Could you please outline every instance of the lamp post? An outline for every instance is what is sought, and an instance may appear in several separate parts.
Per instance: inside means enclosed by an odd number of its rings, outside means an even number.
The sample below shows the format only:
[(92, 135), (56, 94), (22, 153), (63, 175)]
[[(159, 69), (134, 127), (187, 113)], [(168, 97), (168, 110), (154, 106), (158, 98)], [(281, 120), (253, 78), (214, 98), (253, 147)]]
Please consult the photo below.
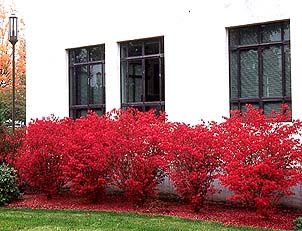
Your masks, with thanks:
[(18, 27), (17, 23), (18, 19), (13, 13), (9, 18), (9, 40), (12, 45), (12, 92), (12, 127), (14, 133), (15, 131), (15, 44), (17, 43), (18, 39)]

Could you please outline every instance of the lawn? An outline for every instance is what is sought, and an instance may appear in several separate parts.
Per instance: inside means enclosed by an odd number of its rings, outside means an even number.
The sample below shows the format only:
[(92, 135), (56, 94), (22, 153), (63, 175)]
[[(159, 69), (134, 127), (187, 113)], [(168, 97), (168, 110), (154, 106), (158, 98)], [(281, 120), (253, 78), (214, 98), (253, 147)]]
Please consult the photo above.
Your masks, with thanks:
[(121, 230), (125, 231), (129, 230), (160, 231), (168, 231), (177, 230), (181, 231), (198, 230), (263, 230), (265, 229), (259, 229), (243, 227), (237, 227), (227, 226), (217, 223), (199, 221), (195, 221), (173, 217), (161, 216), (142, 215), (134, 213), (99, 212), (86, 211), (56, 210), (28, 209), (16, 209), (0, 208), (0, 230), (6, 231), (27, 230), (102, 230), (106, 231), (113, 230)]

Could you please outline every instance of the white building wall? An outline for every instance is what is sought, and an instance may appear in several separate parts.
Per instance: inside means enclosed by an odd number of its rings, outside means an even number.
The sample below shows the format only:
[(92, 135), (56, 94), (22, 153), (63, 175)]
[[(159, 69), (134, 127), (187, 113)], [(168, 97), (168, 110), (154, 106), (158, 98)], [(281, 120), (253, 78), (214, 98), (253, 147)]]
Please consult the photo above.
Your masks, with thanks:
[[(106, 81), (106, 111), (120, 107), (119, 41), (164, 36), (165, 48), (165, 72), (166, 110), (170, 120), (191, 123), (197, 123), (200, 119), (220, 121), (221, 117), (229, 115), (229, 84), (227, 31), (228, 27), (273, 21), (278, 20), (290, 19), (291, 45), (292, 103), (293, 118), (302, 118), (302, 93), (300, 89), (302, 85), (302, 20), (300, 0), (217, 0), (207, 1), (193, 0), (173, 1), (155, 0), (151, 1), (133, 0), (89, 0), (83, 1), (73, 0), (16, 1), (25, 16), (27, 43), (27, 120), (53, 114), (60, 117), (69, 116), (68, 70), (66, 49), (105, 43)], [(295, 189), (297, 195), (284, 202), (293, 205), (301, 204), (301, 185)]]
[(299, 89), (301, 82), (302, 67), (300, 63), (302, 52), (300, 44), (302, 40), (301, 19), (298, 0), (241, 0), (209, 1), (202, 4), (199, 0), (171, 1), (155, 0), (151, 2), (136, 0), (123, 1), (119, 0), (104, 1), (97, 0), (77, 1), (65, 0), (39, 1), (29, 0), (21, 5), (25, 13), (27, 42), (27, 120), (52, 114), (61, 117), (68, 116), (68, 73), (66, 49), (90, 45), (105, 43), (106, 47), (106, 111), (120, 107), (119, 41), (144, 38), (156, 36), (164, 36), (165, 46), (166, 110), (170, 120), (196, 123), (202, 118), (206, 120), (220, 120), (222, 115), (229, 115), (229, 88), (228, 65), (227, 27), (279, 20), (290, 19), (292, 62), (292, 91), (293, 117), (298, 119), (302, 112), (302, 93)]

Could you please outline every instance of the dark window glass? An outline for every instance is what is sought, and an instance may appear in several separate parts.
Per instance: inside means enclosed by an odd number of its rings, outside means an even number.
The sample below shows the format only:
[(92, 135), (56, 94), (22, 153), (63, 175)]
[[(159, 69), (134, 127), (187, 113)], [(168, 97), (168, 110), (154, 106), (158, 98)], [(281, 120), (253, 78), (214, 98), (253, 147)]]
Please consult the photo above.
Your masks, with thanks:
[(127, 53), (128, 55), (128, 51), (127, 46), (121, 46), (120, 51), (121, 49), (121, 58), (125, 58), (128, 57)]
[(290, 48), (287, 44), (284, 48), (285, 57), (285, 77), (286, 91), (285, 95), (289, 97), (291, 96), (291, 69)]
[(281, 33), (282, 25), (280, 24), (268, 24), (270, 25), (265, 25), (261, 27), (262, 37), (262, 42), (265, 43), (277, 41), (281, 41)]
[(105, 72), (104, 68), (105, 62), (105, 49), (104, 45), (80, 48), (69, 50), (69, 71), (70, 101), (70, 116), (77, 118), (81, 117), (86, 115), (88, 111), (94, 111), (100, 114), (105, 113)]
[(244, 28), (240, 30), (239, 29), (240, 39), (240, 44), (243, 45), (253, 44), (257, 44), (258, 40), (257, 32), (257, 28), (251, 27), (247, 27), (249, 28)]
[(151, 41), (144, 44), (146, 45), (144, 46), (145, 50), (145, 55), (159, 54), (159, 43), (156, 41), (153, 42)]
[(257, 51), (253, 50), (249, 50), (247, 51), (243, 51), (240, 53), (241, 79), (241, 97), (244, 98), (253, 98), (258, 97), (259, 94), (258, 89), (258, 62)]
[(159, 101), (160, 99), (160, 86), (159, 59), (155, 58), (156, 59), (146, 59), (145, 62), (145, 81), (146, 101)]
[(281, 103), (279, 102), (267, 102), (269, 103), (265, 103), (264, 106), (264, 113), (267, 114), (268, 114), (273, 110), (278, 113), (279, 112), (280, 112), (281, 107)]
[(129, 61), (128, 66), (128, 98), (129, 102), (137, 102), (142, 101), (143, 94), (142, 83), (143, 74), (142, 71), (142, 61), (140, 60), (136, 60), (134, 61)]
[(266, 97), (282, 97), (282, 65), (281, 48), (279, 47), (271, 47), (263, 50), (262, 54), (263, 62), (263, 96)]
[(103, 64), (96, 64), (90, 66), (90, 85), (91, 99), (91, 103), (94, 104), (104, 104), (102, 103), (105, 102), (104, 96), (105, 97), (104, 93), (105, 89), (105, 84), (103, 68)]
[(231, 52), (230, 55), (230, 72), (231, 80), (230, 78), (231, 90), (231, 98), (238, 98), (238, 74), (237, 57), (237, 52)]
[(76, 90), (75, 88), (76, 94), (76, 99), (75, 104), (78, 105), (87, 105), (88, 103), (88, 94), (87, 96), (88, 88), (88, 71), (87, 66), (79, 66), (75, 67), (75, 78)]
[(88, 60), (88, 53), (86, 48), (80, 48), (82, 49), (78, 49), (74, 50), (75, 56), (75, 63), (80, 63), (87, 62)]
[(290, 34), (289, 25), (290, 24), (286, 23), (284, 25), (284, 40), (290, 40)]
[(121, 43), (121, 88), (122, 108), (131, 107), (140, 108), (140, 110), (145, 111), (154, 108), (157, 110), (164, 110), (165, 91), (164, 84), (164, 57), (163, 48), (164, 50), (163, 37), (147, 39)]
[(142, 43), (138, 42), (129, 42), (128, 47), (128, 57), (137, 56), (141, 56), (142, 54)]
[(122, 104), (128, 102), (128, 96), (127, 98), (128, 93), (128, 89), (127, 88), (128, 84), (127, 71), (128, 64), (125, 60), (125, 62), (121, 62), (121, 90), (122, 88), (121, 94), (122, 92), (121, 98)]
[[(291, 106), (291, 88), (290, 65), (290, 46), (289, 35), (290, 33), (288, 21), (251, 26), (234, 28), (229, 30), (229, 43), (230, 87), (230, 109), (236, 109), (245, 110), (245, 104), (250, 104), (262, 108), (267, 115), (273, 110), (279, 112), (281, 104), (285, 103)], [(240, 46), (237, 45), (240, 40)]]
[(96, 61), (103, 60), (105, 59), (104, 46), (97, 46), (95, 47), (91, 47), (89, 50), (89, 61)]
[(238, 30), (235, 30), (231, 29), (229, 35), (229, 42), (230, 46), (240, 45), (239, 44), (238, 38), (239, 40), (238, 34)]
[[(241, 109), (239, 109), (243, 112), (246, 112), (247, 111), (246, 104), (242, 104), (241, 107)], [(259, 104), (257, 103), (247, 103), (253, 106), (255, 108), (259, 108)]]

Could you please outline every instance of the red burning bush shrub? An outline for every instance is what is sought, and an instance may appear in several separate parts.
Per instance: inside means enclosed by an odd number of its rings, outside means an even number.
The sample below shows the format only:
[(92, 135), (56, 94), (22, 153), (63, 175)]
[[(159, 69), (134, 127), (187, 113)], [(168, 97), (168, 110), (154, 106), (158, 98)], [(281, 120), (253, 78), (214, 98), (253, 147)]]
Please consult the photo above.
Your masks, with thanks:
[(63, 173), (64, 177), (72, 192), (81, 195), (88, 196), (91, 200), (95, 201), (102, 195), (108, 180), (108, 175), (111, 168), (109, 164), (109, 157), (111, 147), (112, 149), (111, 140), (116, 137), (113, 137), (112, 122), (106, 116), (100, 117), (93, 113), (84, 118), (77, 119), (73, 124), (73, 128), (65, 139), (67, 146), (63, 147), (65, 159), (62, 165)]
[(21, 181), (28, 184), (35, 189), (45, 193), (50, 197), (52, 195), (58, 192), (59, 188), (63, 184), (61, 166), (63, 155), (63, 150), (66, 145), (66, 136), (72, 123), (71, 119), (58, 120), (54, 118), (47, 118), (42, 120), (37, 120), (31, 123), (27, 128), (26, 138), (22, 146), (19, 150), (18, 156), (16, 164)]
[(203, 205), (207, 193), (212, 193), (211, 185), (217, 174), (218, 169), (221, 164), (218, 140), (215, 133), (214, 124), (208, 126), (203, 123), (196, 126), (191, 126), (184, 124), (176, 124), (169, 136), (169, 138), (164, 147), (168, 154), (170, 162), (170, 168), (169, 173), (178, 193), (183, 198), (191, 204), (196, 212), (200, 210)]
[(224, 173), (221, 177), (222, 184), (230, 188), (234, 194), (230, 199), (240, 201), (247, 205), (256, 207), (258, 212), (262, 215), (267, 216), (274, 206), (280, 199), (283, 196), (292, 194), (291, 187), (295, 185), (302, 179), (299, 171), (302, 151), (301, 144), (298, 136), (301, 131), (301, 121), (294, 121), (290, 123), (281, 122), (286, 120), (286, 114), (279, 114), (273, 113), (268, 117), (264, 115), (261, 110), (254, 108), (248, 104), (246, 113), (234, 112), (232, 117), (226, 120), (221, 126), (221, 135), (226, 152), (224, 156), (225, 165), (224, 168)]
[(138, 203), (142, 203), (149, 197), (153, 196), (155, 193), (157, 184), (161, 182), (164, 178), (164, 171), (166, 164), (164, 153), (160, 148), (162, 138), (166, 133), (167, 127), (165, 115), (161, 114), (159, 117), (155, 115), (154, 111), (146, 112), (140, 112), (134, 109), (130, 109), (125, 111), (115, 111), (114, 114), (115, 137), (113, 137), (113, 141), (111, 149), (111, 154), (110, 158), (112, 170), (110, 178), (111, 180), (111, 186), (116, 187), (121, 190), (125, 191), (128, 197)]

